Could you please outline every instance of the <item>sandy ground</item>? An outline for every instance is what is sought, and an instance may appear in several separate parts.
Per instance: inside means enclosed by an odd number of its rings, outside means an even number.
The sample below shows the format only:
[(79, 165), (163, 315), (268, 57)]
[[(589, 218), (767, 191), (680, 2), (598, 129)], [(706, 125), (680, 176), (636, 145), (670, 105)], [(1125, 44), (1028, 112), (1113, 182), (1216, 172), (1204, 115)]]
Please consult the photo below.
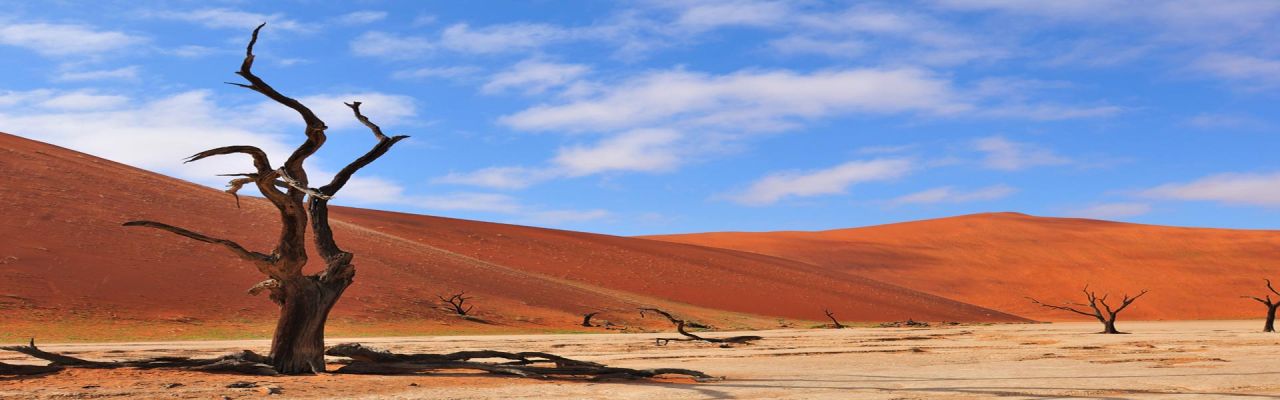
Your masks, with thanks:
[[(838, 330), (783, 330), (758, 332), (767, 338), (756, 345), (727, 349), (684, 342), (656, 348), (651, 340), (659, 334), (478, 336), (364, 339), (360, 341), (402, 352), (445, 352), (466, 349), (541, 350), (620, 366), (693, 368), (726, 378), (722, 382), (700, 383), (676, 379), (660, 382), (615, 382), (541, 381), (459, 373), (412, 376), (369, 376), (327, 375), (296, 377), (264, 377), (130, 370), (101, 371), (75, 370), (37, 378), (0, 380), (0, 398), (253, 398), (266, 396), (264, 387), (279, 387), (283, 397), (400, 398), (591, 398), (626, 399), (781, 398), (947, 399), (956, 398), (1273, 398), (1280, 399), (1280, 363), (1275, 362), (1280, 335), (1260, 333), (1260, 321), (1121, 322), (1120, 327), (1131, 335), (1096, 335), (1097, 324), (1072, 323), (911, 328), (861, 328)], [(108, 344), (45, 345), (41, 347), (97, 359), (131, 358), (170, 354), (218, 354), (244, 348), (265, 352), (267, 341), (227, 341)], [(232, 389), (224, 387), (234, 381), (256, 382), (260, 388)], [(25, 360), (21, 354), (0, 354), (0, 361), (15, 363)]]

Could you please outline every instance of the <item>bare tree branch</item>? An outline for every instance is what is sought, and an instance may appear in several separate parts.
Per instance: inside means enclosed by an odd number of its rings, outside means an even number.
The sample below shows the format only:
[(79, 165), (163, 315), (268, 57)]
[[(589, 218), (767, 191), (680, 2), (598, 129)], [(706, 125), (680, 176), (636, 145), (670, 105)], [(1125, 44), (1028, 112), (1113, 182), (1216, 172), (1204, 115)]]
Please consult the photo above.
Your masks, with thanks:
[(142, 220), (125, 222), (122, 226), (138, 226), (154, 228), (166, 231), (195, 240), (203, 242), (222, 245), (243, 259), (259, 263), (270, 263), (274, 261), (273, 257), (263, 253), (250, 251), (233, 241), (225, 239), (216, 238), (205, 235), (182, 228), (158, 222)]
[(187, 158), (184, 162), (188, 163), (214, 156), (240, 153), (249, 155), (253, 158), (253, 162), (255, 167), (259, 173), (264, 173), (272, 170), (270, 162), (265, 152), (255, 146), (241, 145), (230, 146), (215, 148), (198, 153)]
[(450, 308), (445, 308), (459, 316), (468, 316), (470, 311), (475, 307), (473, 305), (469, 306), (465, 305), (466, 301), (470, 300), (473, 298), (464, 296), (466, 292), (464, 291), (446, 298), (441, 295), (437, 295), (441, 302)]
[(596, 315), (600, 313), (600, 311), (596, 311), (594, 312), (589, 312), (584, 314), (583, 319), (581, 326), (586, 327), (592, 327), (595, 326), (591, 324), (591, 319)]
[(833, 322), (833, 328), (838, 329), (842, 329), (846, 327), (843, 325), (835, 318), (833, 313), (829, 310), (824, 308), (824, 312), (829, 319)]
[(677, 332), (688, 338), (685, 339), (655, 339), (655, 344), (661, 346), (671, 341), (703, 341), (711, 343), (717, 343), (724, 347), (730, 347), (731, 344), (751, 344), (752, 341), (761, 340), (761, 336), (748, 335), (744, 336), (737, 336), (725, 338), (709, 338), (703, 337), (690, 333), (685, 330), (685, 326), (688, 324), (685, 320), (677, 318), (668, 312), (655, 308), (639, 308), (642, 317), (644, 317), (646, 311), (660, 314), (676, 325)]
[(387, 136), (384, 134), (379, 126), (375, 124), (369, 119), (362, 114), (359, 108), (362, 103), (363, 102), (357, 101), (350, 103), (343, 103), (353, 110), (356, 118), (363, 124), (370, 129), (377, 139), (380, 141), (387, 139)]
[(1131, 298), (1126, 294), (1122, 300), (1122, 304), (1113, 314), (1121, 312), (1139, 298), (1148, 293), (1148, 290), (1144, 289), (1138, 295)]
[(306, 158), (313, 154), (322, 146), (326, 139), (324, 132), (327, 128), (323, 121), (311, 110), (300, 102), (282, 94), (252, 72), (252, 68), (255, 58), (253, 52), (260, 30), (267, 24), (263, 23), (254, 29), (250, 41), (246, 47), (246, 55), (241, 67), (237, 74), (249, 81), (250, 85), (236, 84), (239, 86), (247, 88), (263, 94), (267, 97), (298, 112), (306, 124), (306, 132), (307, 140), (294, 151), (285, 163), (283, 168), (292, 178), (298, 180), (305, 187), (308, 182), (306, 173), (302, 166)]
[(1075, 309), (1071, 307), (1065, 306), (1060, 306), (1044, 303), (1037, 300), (1031, 297), (1024, 297), (1033, 303), (1049, 308), (1072, 312), (1083, 315), (1091, 317), (1099, 317), (1099, 315), (1095, 313), (1087, 312)]

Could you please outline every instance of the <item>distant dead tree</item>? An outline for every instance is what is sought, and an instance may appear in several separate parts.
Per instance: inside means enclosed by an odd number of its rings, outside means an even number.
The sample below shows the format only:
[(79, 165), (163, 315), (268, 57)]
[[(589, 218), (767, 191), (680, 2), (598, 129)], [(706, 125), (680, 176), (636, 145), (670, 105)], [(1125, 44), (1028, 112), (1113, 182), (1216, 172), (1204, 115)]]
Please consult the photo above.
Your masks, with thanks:
[[(1068, 303), (1062, 306), (1046, 304), (1030, 297), (1026, 298), (1034, 303), (1049, 308), (1072, 312), (1098, 319), (1104, 326), (1103, 334), (1121, 334), (1115, 327), (1115, 322), (1118, 314), (1129, 306), (1136, 300), (1146, 294), (1148, 290), (1142, 290), (1138, 295), (1131, 298), (1125, 294), (1118, 308), (1112, 309), (1107, 302), (1108, 293), (1098, 298), (1095, 291), (1089, 291), (1087, 284), (1083, 290), (1088, 303)], [(1088, 307), (1091, 311), (1078, 309), (1071, 306)]]
[(690, 333), (685, 330), (687, 323), (685, 320), (677, 318), (668, 312), (655, 308), (640, 308), (641, 317), (644, 317), (646, 311), (656, 313), (663, 316), (676, 325), (677, 332), (686, 337), (684, 338), (661, 338), (655, 339), (655, 345), (660, 346), (666, 345), (671, 341), (701, 341), (718, 344), (722, 347), (731, 347), (732, 344), (751, 344), (751, 342), (762, 339), (762, 336), (737, 336), (725, 338), (709, 338), (703, 337)]
[[(1277, 310), (1280, 306), (1280, 298), (1273, 301), (1268, 293), (1264, 298), (1249, 296), (1241, 296), (1244, 297), (1253, 299), (1263, 304), (1267, 307), (1267, 313), (1263, 332), (1275, 332), (1275, 328), (1274, 326)], [(1280, 292), (1275, 289), (1269, 279), (1265, 279), (1267, 289), (1273, 294), (1280, 296)]]
[(466, 301), (471, 300), (473, 297), (465, 297), (465, 291), (453, 295), (447, 298), (442, 295), (436, 295), (444, 305), (446, 310), (450, 311), (459, 316), (467, 317), (473, 308), (473, 305), (465, 305)]
[(824, 312), (829, 319), (833, 322), (833, 329), (842, 329), (846, 327), (843, 325), (835, 318), (833, 313), (829, 309), (824, 309)]
[(596, 311), (594, 312), (589, 312), (584, 314), (581, 326), (586, 327), (592, 327), (595, 326), (591, 324), (591, 319), (602, 311)]

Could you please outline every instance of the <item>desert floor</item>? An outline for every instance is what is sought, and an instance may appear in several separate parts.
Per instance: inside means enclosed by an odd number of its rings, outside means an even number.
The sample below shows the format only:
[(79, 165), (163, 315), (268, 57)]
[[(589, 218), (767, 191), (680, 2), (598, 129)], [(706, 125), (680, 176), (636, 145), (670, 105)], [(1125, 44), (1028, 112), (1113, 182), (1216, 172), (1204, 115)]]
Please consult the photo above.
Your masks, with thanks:
[[(1085, 323), (946, 326), (933, 328), (856, 328), (840, 330), (781, 330), (756, 332), (766, 338), (755, 345), (725, 349), (706, 344), (676, 343), (657, 348), (651, 340), (664, 334), (599, 334), (366, 338), (359, 341), (401, 352), (447, 352), (465, 349), (538, 350), (631, 368), (672, 367), (697, 369), (726, 379), (703, 384), (675, 378), (659, 382), (625, 381), (614, 382), (542, 381), (453, 372), (419, 376), (383, 376), (325, 375), (292, 377), (266, 377), (132, 370), (71, 370), (36, 378), (0, 379), (0, 398), (263, 398), (267, 386), (281, 388), (281, 397), (340, 398), (545, 398), (670, 399), (701, 398), (849, 398), (920, 399), (979, 398), (1076, 398), (1099, 399), (1152, 398), (1280, 398), (1280, 334), (1261, 334), (1261, 321), (1120, 322), (1119, 327), (1130, 335), (1093, 335), (1100, 325)], [(220, 354), (246, 348), (266, 353), (267, 341), (244, 341), (45, 345), (41, 348), (96, 359), (139, 358), (160, 355)], [(4, 353), (0, 361), (12, 363), (30, 362), (18, 353)], [(225, 386), (236, 381), (255, 382), (259, 388), (232, 389)]]

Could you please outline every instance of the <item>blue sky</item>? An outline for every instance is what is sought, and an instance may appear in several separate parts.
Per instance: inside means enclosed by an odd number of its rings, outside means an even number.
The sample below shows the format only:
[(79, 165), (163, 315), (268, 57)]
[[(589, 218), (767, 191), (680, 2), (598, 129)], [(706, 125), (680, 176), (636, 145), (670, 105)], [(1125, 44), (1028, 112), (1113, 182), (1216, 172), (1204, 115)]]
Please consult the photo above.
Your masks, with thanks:
[(354, 206), (627, 235), (702, 231), (830, 229), (992, 211), (1098, 218), (1156, 224), (1270, 229), (1280, 223), (1280, 161), (1280, 1), (1029, 2), (1010, 0), (938, 0), (891, 2), (734, 1), (328, 2), (7, 2), (0, 12), (0, 130), (220, 188), (225, 182), (214, 174), (245, 172), (249, 161), (232, 158), (183, 165), (180, 159), (203, 149), (232, 144), (258, 144), (279, 159), (301, 140), (301, 123), (291, 111), (231, 85), (251, 27), (265, 20), (255, 71), (278, 89), (311, 105), (330, 126), (330, 142), (308, 166), (325, 176), (370, 147), (373, 139), (340, 103), (355, 100), (390, 133), (413, 136), (359, 175), (334, 202)]

